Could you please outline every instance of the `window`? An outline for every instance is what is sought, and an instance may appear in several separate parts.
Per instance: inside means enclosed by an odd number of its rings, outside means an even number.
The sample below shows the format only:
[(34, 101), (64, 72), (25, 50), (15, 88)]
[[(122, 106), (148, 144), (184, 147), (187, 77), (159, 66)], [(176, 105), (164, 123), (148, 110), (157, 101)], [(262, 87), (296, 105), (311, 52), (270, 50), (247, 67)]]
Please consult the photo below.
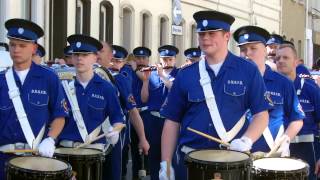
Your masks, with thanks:
[(83, 2), (81, 0), (77, 0), (76, 9), (76, 34), (82, 34), (83, 32)]
[(167, 44), (168, 44), (168, 40), (169, 34), (168, 32), (169, 24), (168, 18), (165, 16), (163, 17), (161, 17), (160, 20), (160, 36), (159, 47), (164, 45)]
[(196, 24), (193, 24), (191, 28), (191, 47), (198, 47), (199, 43), (198, 44), (197, 30), (196, 32), (197, 27), (196, 29)]
[(123, 47), (127, 49), (128, 52), (130, 52), (132, 48), (132, 39), (133, 35), (132, 34), (133, 24), (132, 20), (133, 18), (133, 14), (132, 9), (128, 8), (130, 7), (126, 7), (124, 8), (123, 9), (122, 29), (122, 43)]
[(90, 21), (91, 13), (90, 15), (91, 9), (91, 1), (89, 0), (77, 0), (76, 3), (76, 33), (84, 34), (89, 35), (90, 35)]
[(142, 46), (149, 47), (151, 46), (151, 17), (150, 13), (143, 13), (142, 16), (142, 32), (141, 30), (142, 34), (141, 36), (142, 38)]
[(111, 3), (107, 1), (102, 1), (100, 4), (100, 19), (99, 28), (100, 32), (99, 35), (99, 39), (105, 41), (112, 43), (113, 41), (113, 7)]
[(32, 3), (31, 5), (31, 0), (21, 0), (21, 6), (23, 7), (22, 10), (22, 16), (24, 19), (31, 20), (31, 11), (32, 13), (31, 8)]

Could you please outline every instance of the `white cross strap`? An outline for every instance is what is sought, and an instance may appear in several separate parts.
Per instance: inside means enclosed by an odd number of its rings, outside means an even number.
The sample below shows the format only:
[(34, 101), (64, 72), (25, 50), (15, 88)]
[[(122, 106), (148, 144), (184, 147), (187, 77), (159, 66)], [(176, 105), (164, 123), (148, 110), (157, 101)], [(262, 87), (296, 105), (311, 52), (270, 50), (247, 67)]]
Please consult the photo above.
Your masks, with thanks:
[(9, 96), (13, 103), (14, 108), (19, 122), (25, 138), (29, 146), (33, 149), (37, 148), (38, 144), (39, 144), (43, 136), (45, 129), (45, 124), (40, 131), (36, 139), (33, 133), (32, 129), (28, 120), (27, 115), (23, 106), (23, 104), (20, 97), (20, 93), (15, 81), (12, 68), (8, 68), (6, 73), (5, 76), (9, 91), (8, 92)]
[(67, 80), (62, 80), (62, 84), (65, 91), (67, 95), (67, 97), (71, 106), (73, 117), (76, 123), (78, 130), (83, 141), (84, 142), (90, 142), (90, 139), (92, 139), (98, 136), (101, 131), (101, 125), (100, 125), (89, 134), (88, 133), (84, 120), (79, 107), (76, 95), (74, 80), (69, 83), (68, 82)]
[(277, 142), (284, 133), (284, 127), (282, 124), (279, 129), (276, 137), (275, 140), (274, 140), (270, 130), (269, 127), (266, 128), (263, 133), (263, 136), (269, 148), (272, 149), (274, 147), (276, 140)]
[(211, 80), (205, 66), (205, 60), (203, 56), (199, 63), (200, 83), (202, 87), (206, 101), (207, 106), (211, 117), (211, 119), (219, 137), (225, 142), (228, 142), (232, 140), (239, 132), (243, 126), (245, 122), (245, 113), (231, 130), (227, 132), (225, 128), (218, 109), (213, 91), (213, 89), (211, 85)]

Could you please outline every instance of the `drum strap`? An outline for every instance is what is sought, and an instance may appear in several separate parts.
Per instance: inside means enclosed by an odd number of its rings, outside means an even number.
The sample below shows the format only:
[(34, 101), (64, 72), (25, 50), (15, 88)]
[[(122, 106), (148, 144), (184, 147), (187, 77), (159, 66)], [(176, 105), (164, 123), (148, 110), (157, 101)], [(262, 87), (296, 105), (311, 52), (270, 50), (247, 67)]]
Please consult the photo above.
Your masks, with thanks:
[(85, 125), (82, 114), (81, 114), (77, 99), (75, 90), (74, 81), (73, 79), (69, 84), (67, 80), (62, 80), (62, 84), (65, 91), (68, 99), (70, 103), (73, 116), (73, 117), (75, 121), (79, 132), (83, 141), (83, 142), (87, 142), (94, 138), (98, 136), (101, 130), (101, 125), (100, 125), (89, 134)]
[(303, 86), (304, 86), (305, 79), (303, 78), (301, 78), (300, 84), (300, 88), (296, 90), (298, 91), (296, 91), (298, 96), (301, 94)]
[(230, 141), (236, 136), (243, 126), (245, 122), (245, 113), (231, 130), (227, 132), (222, 121), (216, 102), (215, 98), (211, 84), (211, 80), (205, 66), (205, 60), (202, 56), (202, 58), (199, 63), (200, 83), (202, 87), (206, 101), (207, 106), (210, 113), (211, 119), (216, 130), (218, 135), (223, 141), (228, 142)]
[(267, 143), (267, 144), (271, 150), (275, 145), (275, 142), (279, 140), (284, 133), (284, 127), (285, 126), (281, 125), (276, 136), (275, 140), (274, 140), (270, 130), (269, 127), (266, 128), (263, 133), (263, 136)]
[(45, 124), (44, 124), (39, 133), (36, 139), (34, 135), (26, 114), (22, 101), (20, 97), (20, 93), (19, 89), (16, 84), (14, 77), (12, 68), (8, 68), (6, 74), (5, 74), (7, 85), (9, 90), (8, 92), (9, 96), (13, 103), (14, 108), (22, 130), (26, 140), (28, 144), (32, 149), (36, 149), (43, 137), (45, 129)]

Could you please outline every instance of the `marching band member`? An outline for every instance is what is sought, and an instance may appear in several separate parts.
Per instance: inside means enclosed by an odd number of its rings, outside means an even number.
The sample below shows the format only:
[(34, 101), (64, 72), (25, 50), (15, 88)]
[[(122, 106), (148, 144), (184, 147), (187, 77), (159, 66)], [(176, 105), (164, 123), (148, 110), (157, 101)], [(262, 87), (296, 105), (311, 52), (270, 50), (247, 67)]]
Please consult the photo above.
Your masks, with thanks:
[(165, 45), (158, 48), (158, 53), (159, 51), (161, 65), (158, 64), (156, 67), (156, 71), (146, 72), (141, 91), (141, 101), (148, 104), (148, 110), (150, 114), (150, 118), (148, 120), (149, 137), (150, 147), (151, 145), (149, 156), (148, 155), (149, 161), (150, 175), (152, 180), (159, 178), (158, 173), (160, 168), (159, 164), (161, 160), (161, 137), (163, 125), (165, 118), (161, 117), (159, 112), (161, 107), (163, 103), (166, 98), (173, 81), (179, 70), (175, 67), (176, 59), (176, 55), (180, 52), (176, 47), (169, 45)]
[[(13, 67), (8, 69), (0, 74), (0, 127), (2, 128), (0, 134), (0, 151), (16, 150), (23, 149), (31, 149), (38, 150), (40, 155), (50, 157), (52, 157), (55, 149), (55, 140), (63, 128), (68, 111), (60, 82), (55, 73), (47, 69), (32, 62), (32, 55), (36, 53), (37, 47), (37, 41), (43, 34), (43, 30), (36, 23), (21, 19), (10, 19), (4, 24), (8, 31), (7, 36), (9, 40), (9, 49), (11, 57), (13, 61)], [(7, 159), (15, 155), (0, 153), (0, 179), (5, 179), (4, 172), (4, 165)], [(50, 129), (46, 129), (49, 125)]]
[[(133, 68), (135, 72), (132, 77), (133, 81), (132, 87), (133, 95), (136, 101), (136, 105), (144, 124), (146, 136), (148, 141), (149, 141), (150, 137), (150, 131), (148, 122), (151, 115), (148, 109), (147, 103), (143, 103), (141, 100), (141, 91), (143, 79), (145, 78), (144, 73), (144, 72), (139, 71), (143, 68), (149, 67), (149, 58), (151, 55), (151, 51), (149, 48), (143, 47), (137, 47), (133, 49), (134, 63), (131, 63)], [(142, 168), (142, 163), (144, 163), (145, 167), (145, 169), (148, 169), (149, 165), (148, 157), (144, 155), (144, 162), (142, 162), (141, 156), (139, 150), (137, 146), (138, 141), (138, 137), (136, 132), (133, 128), (131, 131), (131, 147), (132, 167), (132, 171), (133, 179), (138, 179), (139, 177), (139, 172)]]
[[(320, 119), (320, 89), (315, 84), (300, 77), (296, 73), (296, 67), (298, 59), (296, 50), (292, 45), (284, 44), (278, 48), (276, 55), (276, 63), (278, 72), (279, 72), (288, 77), (294, 84), (300, 103), (305, 114), (304, 123), (302, 128), (296, 137), (291, 141), (290, 148), (291, 156), (304, 160), (309, 164), (311, 170), (315, 169), (315, 165), (317, 158), (316, 154), (319, 153), (320, 149), (315, 149), (315, 136), (318, 136), (318, 130)], [(316, 179), (314, 173), (309, 173), (309, 179)]]
[(46, 52), (44, 48), (44, 47), (39, 44), (38, 43), (38, 47), (36, 53), (34, 54), (32, 60), (33, 58), (33, 62), (35, 62), (37, 64), (42, 64), (43, 62), (42, 58), (45, 56)]
[(188, 65), (199, 61), (201, 56), (201, 50), (198, 48), (188, 48), (190, 49), (186, 49), (184, 52), (184, 54), (187, 59), (186, 62), (187, 60), (186, 64), (188, 64)]
[[(143, 122), (136, 107), (135, 99), (132, 94), (132, 85), (129, 83), (133, 81), (129, 79), (128, 75), (125, 71), (121, 73), (121, 69), (126, 65), (124, 60), (127, 55), (126, 50), (122, 47), (113, 45), (111, 48), (107, 43), (103, 43), (103, 48), (98, 52), (100, 66), (101, 64), (105, 72), (111, 75), (112, 77), (109, 76), (109, 79), (113, 79), (114, 84), (117, 88), (119, 92), (119, 97), (123, 110), (128, 116), (133, 126), (136, 130), (138, 134), (139, 140), (139, 148), (147, 155), (149, 148), (149, 144), (146, 139), (144, 132), (144, 127)], [(118, 143), (113, 150), (109, 158), (111, 158), (111, 170), (109, 167), (104, 176), (110, 176), (111, 173), (111, 179), (120, 179), (121, 175), (125, 174), (123, 170), (122, 159), (122, 152), (123, 150), (121, 146), (125, 146), (128, 144), (129, 136), (127, 131), (125, 134), (125, 140), (124, 144)], [(126, 124), (129, 126), (129, 123)]]
[(113, 128), (124, 123), (123, 120), (123, 115), (118, 98), (117, 97), (116, 90), (113, 85), (103, 79), (93, 72), (93, 65), (97, 60), (97, 52), (102, 49), (102, 44), (97, 40), (89, 36), (81, 35), (70, 35), (67, 39), (71, 47), (74, 61), (74, 66), (76, 69), (76, 79), (66, 84), (63, 83), (72, 111), (70, 118), (62, 132), (60, 138), (60, 145), (64, 147), (75, 147), (83, 143), (87, 143), (94, 138), (103, 133), (102, 124), (108, 118), (111, 126), (106, 131), (108, 132), (108, 136), (97, 141), (92, 144), (87, 145), (84, 147), (98, 149), (104, 151), (106, 150), (106, 143), (109, 143), (113, 145), (117, 144), (119, 137), (119, 131), (113, 131)]
[(266, 64), (270, 66), (272, 70), (276, 71), (275, 59), (276, 51), (279, 46), (279, 45), (283, 43), (283, 37), (277, 34), (271, 34), (270, 37), (266, 43), (267, 47), (267, 59)]
[[(231, 141), (230, 149), (240, 151), (249, 151), (254, 143), (261, 135), (268, 123), (268, 110), (269, 106), (265, 96), (266, 90), (262, 77), (256, 66), (249, 62), (232, 54), (228, 49), (228, 43), (230, 39), (230, 27), (235, 19), (230, 15), (216, 11), (200, 11), (193, 14), (197, 24), (198, 37), (200, 48), (205, 54), (200, 61), (180, 70), (174, 82), (167, 99), (161, 111), (161, 115), (166, 118), (162, 134), (161, 143), (162, 158), (161, 167), (159, 174), (160, 179), (168, 179), (172, 180), (176, 174), (176, 179), (187, 179), (187, 170), (184, 162), (184, 155), (194, 149), (218, 148), (219, 144), (203, 138), (187, 130), (187, 126), (216, 137), (220, 137), (223, 141), (227, 142)], [(245, 120), (245, 114), (249, 108), (254, 118), (250, 124)], [(175, 148), (178, 155), (174, 173), (171, 164)], [(170, 167), (170, 178), (166, 173)]]
[[(265, 60), (267, 55), (266, 43), (270, 35), (265, 29), (255, 26), (243, 26), (235, 31), (233, 35), (234, 38), (238, 43), (240, 50), (240, 56), (256, 64), (264, 80), (268, 92), (270, 96), (270, 103), (272, 107), (269, 111), (269, 125), (264, 131), (262, 136), (253, 144), (252, 152), (260, 151), (269, 152), (280, 140), (284, 139), (281, 144), (278, 150), (282, 157), (290, 156), (289, 146), (290, 144), (290, 140), (293, 139), (303, 126), (303, 122), (304, 114), (301, 109), (301, 106), (298, 100), (293, 83), (286, 77), (274, 71), (272, 71), (270, 67), (265, 64)], [(249, 112), (247, 117), (250, 121), (252, 120)]]

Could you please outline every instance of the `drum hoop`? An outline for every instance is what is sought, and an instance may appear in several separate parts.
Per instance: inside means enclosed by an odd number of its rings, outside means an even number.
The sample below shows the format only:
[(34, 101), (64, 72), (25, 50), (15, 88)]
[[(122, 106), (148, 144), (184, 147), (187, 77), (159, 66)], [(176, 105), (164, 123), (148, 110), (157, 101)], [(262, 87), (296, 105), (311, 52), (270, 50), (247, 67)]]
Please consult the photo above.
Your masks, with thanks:
[[(64, 173), (68, 172), (69, 169), (70, 171), (70, 177), (72, 173), (72, 168), (70, 164), (66, 161), (58, 159), (53, 159), (55, 160), (64, 162), (67, 166), (67, 168), (63, 170), (53, 171), (43, 171), (28, 169), (17, 166), (10, 163), (11, 160), (20, 157), (40, 157), (38, 156), (20, 156), (16, 157), (12, 157), (5, 162), (5, 167), (10, 168), (14, 168), (25, 173), (31, 173), (33, 174), (38, 173), (49, 174), (51, 175)], [(41, 158), (51, 159), (53, 158), (42, 157)]]
[[(107, 152), (110, 153), (112, 148), (108, 148), (106, 152), (101, 151), (101, 150), (90, 148), (83, 148), (81, 149), (86, 149), (95, 150), (100, 152), (102, 153), (96, 154), (85, 155), (73, 154), (68, 154), (56, 153), (55, 151), (54, 156), (57, 157), (56, 155), (58, 155), (58, 157), (68, 157), (70, 160), (70, 158), (80, 160), (103, 160), (105, 155), (106, 155)], [(73, 148), (63, 147), (58, 147), (57, 149), (62, 148), (71, 149), (75, 149)]]
[[(291, 170), (271, 170), (263, 168), (255, 167), (252, 163), (252, 168), (254, 171), (255, 172), (259, 171), (266, 172), (274, 173), (279, 174), (290, 174), (303, 172), (307, 172), (308, 175), (309, 171), (309, 165), (303, 160), (295, 158), (291, 158), (283, 157), (284, 158), (280, 158), (283, 159), (298, 160), (302, 162), (306, 165), (305, 167), (301, 169)], [(267, 157), (265, 158), (261, 158), (264, 159), (272, 159), (275, 157)]]
[(239, 161), (231, 162), (213, 162), (196, 159), (191, 157), (190, 154), (194, 152), (205, 150), (218, 150), (216, 149), (197, 149), (199, 150), (195, 150), (191, 151), (185, 155), (185, 163), (190, 164), (193, 162), (197, 164), (198, 165), (200, 164), (204, 166), (216, 166), (218, 165), (222, 167), (228, 167), (228, 169), (232, 169), (234, 167), (245, 167), (252, 166), (252, 162), (250, 157), (249, 154), (242, 152), (230, 150), (227, 151), (231, 151), (241, 153), (248, 155), (248, 159), (243, 160)]

